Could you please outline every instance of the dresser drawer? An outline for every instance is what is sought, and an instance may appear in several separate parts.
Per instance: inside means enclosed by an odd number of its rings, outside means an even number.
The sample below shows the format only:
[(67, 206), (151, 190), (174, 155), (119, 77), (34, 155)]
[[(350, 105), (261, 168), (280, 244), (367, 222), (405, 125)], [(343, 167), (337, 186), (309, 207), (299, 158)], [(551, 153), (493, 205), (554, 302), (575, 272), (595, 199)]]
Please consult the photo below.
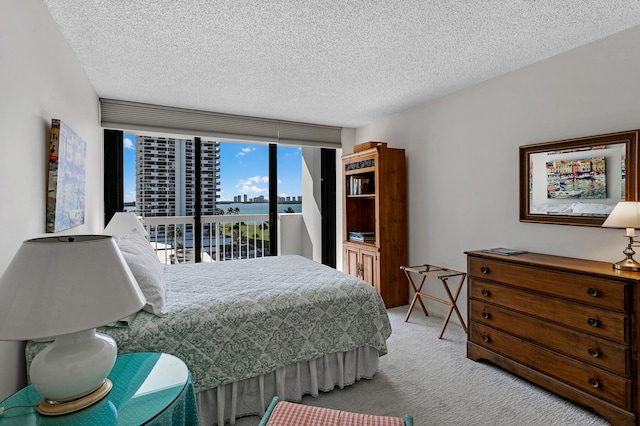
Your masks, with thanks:
[(478, 322), (535, 343), (550, 349), (581, 360), (625, 377), (630, 378), (630, 349), (626, 346), (618, 344), (583, 333), (578, 332), (505, 309), (479, 301), (471, 300), (469, 305), (471, 322)]
[(472, 277), (498, 282), (555, 296), (574, 300), (596, 306), (614, 310), (621, 312), (625, 312), (628, 290), (627, 285), (620, 282), (592, 276), (533, 267), (489, 259), (474, 257), (468, 257), (468, 275)]
[(629, 317), (624, 314), (564, 300), (541, 295), (476, 279), (469, 279), (469, 295), (473, 299), (488, 303), (497, 305), (572, 328), (576, 330), (615, 341), (619, 343), (628, 343), (629, 339), (627, 323)]
[(631, 409), (631, 381), (622, 377), (563, 355), (548, 350), (495, 329), (476, 323), (472, 323), (469, 332), (469, 340), (472, 342), (545, 374), (622, 408)]

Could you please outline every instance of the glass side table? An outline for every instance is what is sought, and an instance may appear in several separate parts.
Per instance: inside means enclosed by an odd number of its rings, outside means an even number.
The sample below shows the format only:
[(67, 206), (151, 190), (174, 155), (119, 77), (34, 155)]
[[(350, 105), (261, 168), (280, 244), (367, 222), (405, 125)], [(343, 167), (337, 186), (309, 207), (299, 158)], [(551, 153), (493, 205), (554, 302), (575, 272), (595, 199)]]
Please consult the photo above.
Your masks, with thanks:
[[(113, 368), (108, 377), (114, 383), (111, 392), (103, 399), (94, 405), (73, 413), (57, 416), (44, 416), (36, 412), (36, 406), (42, 397), (32, 385), (25, 387), (2, 402), (0, 406), (5, 408), (4, 414), (0, 415), (0, 426), (19, 425), (181, 425), (198, 425), (198, 414), (194, 390), (189, 371), (183, 361), (173, 355), (157, 353), (129, 353), (119, 355)], [(20, 408), (9, 408), (20, 405)]]

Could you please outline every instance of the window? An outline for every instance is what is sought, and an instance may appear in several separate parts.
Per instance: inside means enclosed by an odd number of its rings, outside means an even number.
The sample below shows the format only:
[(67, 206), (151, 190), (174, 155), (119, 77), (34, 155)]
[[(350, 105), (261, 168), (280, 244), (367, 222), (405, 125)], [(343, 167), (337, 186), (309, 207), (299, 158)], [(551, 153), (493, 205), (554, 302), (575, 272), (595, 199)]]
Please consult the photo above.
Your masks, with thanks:
[[(199, 197), (199, 218), (210, 215), (229, 214), (270, 214), (270, 191), (278, 202), (275, 207), (277, 213), (302, 211), (302, 151), (301, 147), (219, 141), (208, 139), (176, 139), (165, 137), (153, 137), (110, 130), (105, 130), (105, 224), (115, 211), (126, 210), (134, 211), (144, 217), (170, 216), (197, 217), (196, 206)], [(179, 235), (184, 242), (183, 247), (188, 248), (193, 245), (194, 225), (184, 224), (164, 231), (164, 237), (170, 239), (169, 243), (174, 244)], [(275, 231), (272, 225), (274, 215), (265, 225), (237, 233), (267, 240), (267, 254), (274, 246), (268, 243), (275, 240)], [(196, 146), (199, 141), (200, 168), (196, 168)], [(196, 243), (211, 244), (205, 237), (200, 240), (196, 237)], [(121, 146), (119, 153), (113, 151), (112, 144)], [(277, 188), (269, 187), (270, 180), (277, 181)], [(269, 178), (277, 169), (277, 178)], [(120, 172), (114, 164), (120, 162)], [(206, 224), (199, 228), (207, 232)]]

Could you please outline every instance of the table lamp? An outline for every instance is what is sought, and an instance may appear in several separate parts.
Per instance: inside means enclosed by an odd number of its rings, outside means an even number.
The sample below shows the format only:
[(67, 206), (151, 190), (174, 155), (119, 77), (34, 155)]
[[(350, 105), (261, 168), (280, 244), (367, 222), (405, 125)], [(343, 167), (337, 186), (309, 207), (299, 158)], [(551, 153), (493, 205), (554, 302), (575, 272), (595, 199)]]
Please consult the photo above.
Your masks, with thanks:
[(640, 246), (640, 242), (636, 242), (633, 237), (636, 237), (635, 229), (640, 228), (640, 202), (618, 202), (613, 210), (602, 225), (602, 227), (621, 228), (626, 228), (625, 237), (629, 238), (627, 246), (623, 252), (627, 258), (613, 264), (614, 268), (619, 270), (636, 271), (640, 271), (640, 263), (632, 259), (635, 252), (632, 247), (635, 246)]
[(107, 225), (104, 230), (104, 234), (109, 235), (121, 235), (125, 234), (138, 233), (146, 237), (148, 234), (141, 221), (134, 212), (116, 212)]
[(79, 410), (97, 402), (109, 393), (112, 385), (107, 376), (115, 363), (118, 348), (112, 337), (96, 332), (96, 328), (121, 319), (141, 309), (145, 303), (145, 299), (137, 283), (112, 237), (103, 235), (80, 235), (39, 238), (24, 241), (0, 279), (0, 340), (28, 340), (55, 337), (54, 341), (34, 358), (30, 367), (30, 376), (33, 386), (43, 397), (37, 409), (43, 415), (58, 415)]

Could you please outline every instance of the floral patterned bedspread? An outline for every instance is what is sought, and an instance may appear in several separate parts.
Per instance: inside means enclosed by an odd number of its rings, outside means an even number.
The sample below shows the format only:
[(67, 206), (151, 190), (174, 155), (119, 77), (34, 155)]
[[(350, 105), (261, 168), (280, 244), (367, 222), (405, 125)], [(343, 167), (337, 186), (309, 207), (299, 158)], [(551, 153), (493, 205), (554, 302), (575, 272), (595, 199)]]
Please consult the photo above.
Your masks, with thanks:
[[(382, 356), (386, 353), (386, 339), (391, 335), (391, 326), (382, 300), (374, 288), (361, 280), (300, 256), (289, 255), (211, 263), (173, 265), (165, 267), (166, 297), (169, 313), (164, 319), (140, 310), (129, 327), (103, 327), (98, 331), (112, 336), (117, 341), (119, 353), (148, 351), (170, 353), (180, 358), (189, 366), (196, 392), (264, 374), (286, 365), (364, 346), (376, 348)], [(28, 342), (26, 353), (28, 362), (45, 346), (41, 343)]]

